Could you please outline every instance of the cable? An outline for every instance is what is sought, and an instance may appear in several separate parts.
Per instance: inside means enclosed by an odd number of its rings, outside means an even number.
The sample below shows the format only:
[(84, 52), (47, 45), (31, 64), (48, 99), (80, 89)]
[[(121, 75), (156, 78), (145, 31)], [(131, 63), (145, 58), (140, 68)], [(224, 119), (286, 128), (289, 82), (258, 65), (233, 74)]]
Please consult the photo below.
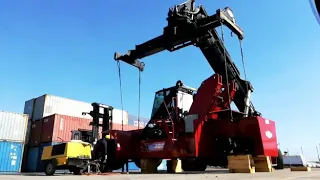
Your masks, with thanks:
[(120, 85), (120, 91), (121, 101), (121, 105), (122, 113), (121, 111), (122, 117), (122, 132), (123, 130), (123, 102), (122, 91), (122, 87), (121, 74), (120, 63), (121, 62), (117, 61), (118, 70)]
[[(247, 81), (246, 71), (245, 67), (244, 56), (242, 44), (242, 40), (240, 38), (239, 40), (240, 48), (241, 51), (241, 55), (243, 67), (244, 73), (245, 81)], [(247, 87), (248, 89), (248, 85), (246, 82)]]
[[(243, 66), (244, 76), (246, 84), (247, 91), (249, 91), (249, 87), (247, 79), (246, 71), (245, 67), (244, 56), (242, 44), (242, 40), (240, 38), (239, 41), (241, 53), (242, 63)], [(248, 113), (249, 115), (249, 112)]]
[(225, 69), (226, 80), (227, 88), (228, 97), (228, 101), (230, 113), (231, 122), (233, 119), (231, 107), (230, 90), (228, 89), (230, 88), (228, 75), (227, 69), (226, 52), (224, 40), (224, 36), (223, 25), (221, 22), (221, 33), (223, 45), (224, 53)]
[(139, 90), (138, 94), (139, 92), (138, 99), (138, 130), (140, 127), (140, 111), (141, 97), (141, 72), (139, 69)]

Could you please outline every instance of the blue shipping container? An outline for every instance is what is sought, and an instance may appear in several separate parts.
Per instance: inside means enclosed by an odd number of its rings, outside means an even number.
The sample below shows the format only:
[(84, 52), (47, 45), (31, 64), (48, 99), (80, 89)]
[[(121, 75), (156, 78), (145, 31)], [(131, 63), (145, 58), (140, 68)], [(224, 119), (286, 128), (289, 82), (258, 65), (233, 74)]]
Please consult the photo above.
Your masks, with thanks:
[(39, 148), (37, 147), (33, 147), (28, 149), (27, 160), (27, 172), (37, 172), (39, 157)]
[[(131, 171), (140, 171), (140, 168), (136, 166), (134, 162), (129, 162), (128, 165), (128, 169), (129, 173)], [(121, 172), (122, 170), (122, 168), (119, 169), (114, 171), (117, 172)], [(124, 171), (126, 171), (126, 165), (124, 165)]]
[(20, 172), (21, 170), (21, 164), (23, 155), (24, 145), (22, 142), (16, 142), (4, 141), (0, 141), (0, 172)]
[(62, 142), (49, 142), (51, 143), (46, 143), (42, 144), (38, 147), (33, 147), (28, 149), (27, 164), (27, 171), (30, 172), (43, 172), (44, 170), (44, 164), (41, 160), (41, 158), (43, 150), (44, 147), (52, 145), (60, 144)]
[(167, 170), (167, 160), (162, 160), (161, 164), (158, 166), (157, 170)]

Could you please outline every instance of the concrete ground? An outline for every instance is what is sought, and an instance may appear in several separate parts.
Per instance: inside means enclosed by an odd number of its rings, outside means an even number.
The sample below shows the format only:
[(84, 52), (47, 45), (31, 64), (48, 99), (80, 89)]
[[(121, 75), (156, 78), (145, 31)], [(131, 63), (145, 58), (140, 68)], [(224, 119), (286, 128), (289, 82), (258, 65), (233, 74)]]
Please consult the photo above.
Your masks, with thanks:
[(230, 173), (226, 170), (216, 169), (215, 169), (200, 173), (194, 172), (195, 173), (169, 174), (162, 173), (154, 174), (142, 174), (138, 173), (124, 174), (98, 175), (88, 175), (76, 176), (68, 174), (58, 174), (54, 176), (46, 176), (40, 173), (38, 174), (33, 174), (11, 175), (0, 175), (1, 180), (39, 180), (44, 178), (48, 180), (87, 180), (91, 179), (102, 180), (164, 180), (181, 180), (208, 179), (235, 180), (249, 180), (247, 179), (256, 180), (293, 180), (308, 179), (313, 180), (320, 179), (320, 169), (314, 169), (310, 172), (292, 172), (288, 169), (283, 170), (279, 170), (271, 173), (260, 173), (250, 174)]

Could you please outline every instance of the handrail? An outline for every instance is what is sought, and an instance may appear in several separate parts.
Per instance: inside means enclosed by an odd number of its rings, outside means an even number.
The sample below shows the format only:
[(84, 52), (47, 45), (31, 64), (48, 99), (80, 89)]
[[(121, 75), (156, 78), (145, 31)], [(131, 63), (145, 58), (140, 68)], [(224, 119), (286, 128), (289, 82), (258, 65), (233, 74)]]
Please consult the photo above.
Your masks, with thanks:
[(163, 102), (164, 104), (168, 114), (171, 121), (172, 127), (172, 141), (175, 137), (174, 134), (175, 136), (174, 127), (174, 122), (173, 121), (170, 113), (164, 100)]

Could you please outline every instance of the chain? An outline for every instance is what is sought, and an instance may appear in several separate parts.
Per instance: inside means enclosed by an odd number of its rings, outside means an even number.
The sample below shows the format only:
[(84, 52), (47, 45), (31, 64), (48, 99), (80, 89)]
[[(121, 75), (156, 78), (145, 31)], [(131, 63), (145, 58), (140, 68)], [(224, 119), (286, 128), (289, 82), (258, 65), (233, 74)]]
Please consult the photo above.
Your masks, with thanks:
[(122, 91), (122, 87), (121, 74), (120, 63), (121, 62), (117, 61), (118, 70), (120, 85), (120, 91), (121, 101), (121, 105), (122, 113), (121, 111), (122, 117), (122, 132), (123, 130), (123, 102)]
[(229, 85), (230, 87), (229, 82), (229, 80), (227, 68), (226, 51), (224, 44), (225, 44), (224, 41), (224, 34), (223, 25), (221, 22), (221, 33), (223, 45), (224, 53), (225, 68), (226, 82), (227, 86), (228, 100), (229, 107), (231, 120), (232, 121), (233, 119), (231, 107), (230, 91), (229, 87), (230, 89)]

